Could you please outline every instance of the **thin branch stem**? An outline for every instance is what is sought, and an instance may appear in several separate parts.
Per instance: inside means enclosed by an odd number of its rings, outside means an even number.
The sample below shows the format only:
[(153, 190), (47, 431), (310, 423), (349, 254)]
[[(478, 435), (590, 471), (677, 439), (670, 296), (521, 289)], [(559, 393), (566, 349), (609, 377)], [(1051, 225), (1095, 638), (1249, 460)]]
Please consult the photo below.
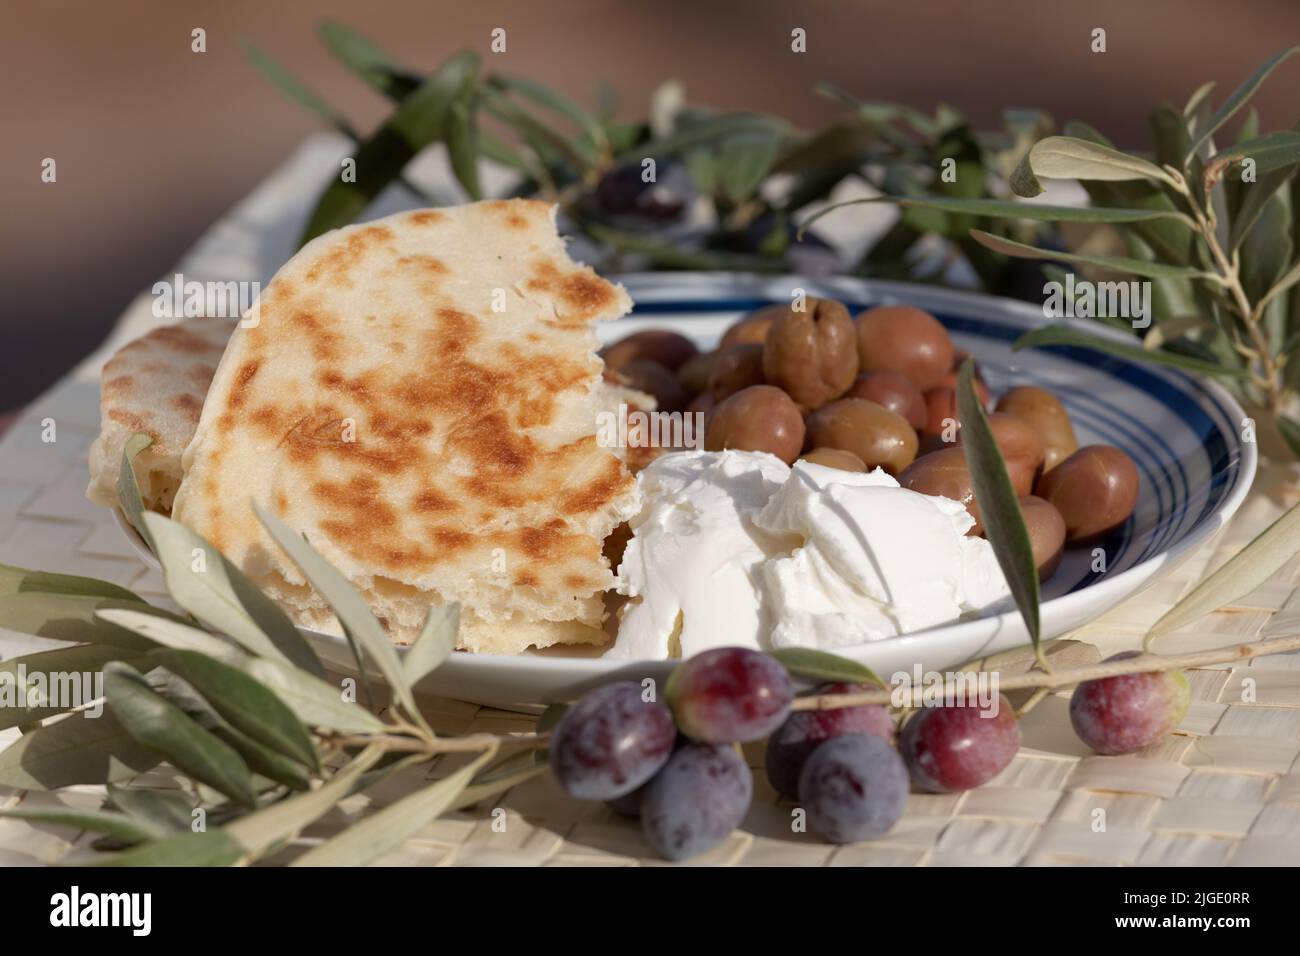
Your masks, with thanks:
[[(1022, 689), (1050, 689), (1064, 687), (1095, 679), (1138, 673), (1146, 673), (1207, 666), (1296, 650), (1300, 650), (1300, 634), (1191, 653), (1172, 655), (1150, 654), (1083, 667), (1058, 670), (1048, 673), (1036, 670), (997, 680), (998, 692)], [(868, 705), (898, 705), (906, 707), (920, 706), (926, 697), (938, 693), (934, 687), (890, 688), (846, 694), (808, 696), (796, 699), (791, 708), (795, 710), (817, 710)], [(947, 679), (944, 683), (945, 700), (950, 689), (955, 694), (963, 691), (968, 679), (961, 680)], [(969, 671), (963, 673), (976, 674), (981, 672)]]

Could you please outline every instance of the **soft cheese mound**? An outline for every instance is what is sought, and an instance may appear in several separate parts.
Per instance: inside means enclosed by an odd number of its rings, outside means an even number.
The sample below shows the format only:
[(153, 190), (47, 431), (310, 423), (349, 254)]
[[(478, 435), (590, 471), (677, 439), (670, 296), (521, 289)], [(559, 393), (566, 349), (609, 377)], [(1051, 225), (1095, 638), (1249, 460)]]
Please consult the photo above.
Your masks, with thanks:
[(632, 599), (622, 610), (616, 643), (606, 656), (629, 659), (660, 659), (690, 655), (715, 646), (759, 646), (772, 624), (761, 596), (762, 566), (768, 559), (788, 552), (791, 541), (758, 528), (752, 519), (787, 479), (790, 469), (773, 455), (739, 451), (708, 452), (696, 451), (662, 455), (640, 472), (637, 479), (644, 506), (630, 522), (634, 535), (627, 545), (618, 574), (618, 591)]
[(799, 461), (792, 470), (769, 454), (727, 451), (669, 454), (653, 462), (638, 478), (643, 503), (618, 574), (618, 590), (632, 599), (622, 610), (617, 640), (609, 656), (639, 660), (690, 655), (713, 646), (736, 645), (764, 649), (794, 646), (834, 648), (892, 637), (952, 621), (1003, 600), (1009, 591), (988, 541), (965, 535), (974, 522), (959, 502), (906, 490), (885, 472), (853, 473)]
[(961, 502), (907, 490), (882, 470), (858, 474), (799, 461), (790, 476), (755, 519), (756, 526), (775, 535), (795, 535), (803, 542), (787, 555), (770, 560), (763, 566), (763, 588), (775, 621), (769, 638), (772, 647), (802, 646), (832, 648), (897, 636), (953, 621), (998, 601), (1010, 592), (988, 541), (965, 535), (974, 522)]

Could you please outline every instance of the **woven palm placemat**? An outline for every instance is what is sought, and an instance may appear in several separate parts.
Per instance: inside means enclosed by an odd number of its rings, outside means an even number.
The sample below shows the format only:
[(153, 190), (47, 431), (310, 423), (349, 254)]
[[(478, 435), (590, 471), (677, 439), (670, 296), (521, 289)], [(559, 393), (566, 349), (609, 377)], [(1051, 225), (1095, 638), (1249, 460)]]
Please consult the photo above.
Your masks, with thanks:
[[(1024, 718), (1022, 751), (998, 778), (978, 790), (952, 795), (913, 794), (898, 825), (880, 840), (836, 847), (794, 826), (796, 806), (778, 798), (765, 780), (761, 745), (745, 748), (756, 779), (753, 805), (743, 824), (720, 846), (692, 863), (723, 865), (807, 865), (1300, 864), (1300, 652), (1190, 671), (1192, 705), (1178, 732), (1136, 756), (1102, 757), (1092, 754), (1073, 736), (1067, 716), (1068, 690), (1049, 695)], [(102, 577), (160, 603), (168, 601), (160, 574), (142, 564), (106, 512), (85, 501), (86, 450), (98, 427), (97, 388), (86, 376), (72, 376), (21, 415), (0, 441), (0, 562)], [(633, 865), (658, 863), (635, 824), (602, 805), (571, 800), (546, 773), (484, 804), (440, 818), (379, 862), (390, 864)], [(1213, 541), (1139, 595), (1061, 641), (1051, 651), (1063, 663), (1084, 663), (1139, 644), (1146, 629), (1206, 572), (1226, 560), (1300, 497), (1300, 469), (1273, 465), (1263, 468), (1250, 497), (1231, 524)], [(1188, 652), (1294, 632), (1300, 625), (1300, 560), (1299, 556), (1250, 596), (1167, 637), (1156, 651)], [(0, 819), (0, 865), (48, 865), (85, 850), (93, 837), (64, 828)], [(337, 832), (370, 807), (383, 805), (458, 765), (449, 757), (432, 768), (387, 779), (375, 792), (350, 800), (306, 831), (278, 862)], [(533, 728), (533, 716), (455, 701), (423, 698), (434, 728), (447, 732), (525, 733)], [(0, 790), (0, 808), (60, 803), (98, 807), (103, 790), (87, 787), (51, 794)], [(42, 642), (0, 630), (0, 654), (7, 658), (39, 648)], [(1003, 676), (1029, 666), (1028, 654), (999, 660)], [(142, 782), (176, 786), (168, 774), (155, 771)], [(0, 732), (1, 747), (18, 733)]]

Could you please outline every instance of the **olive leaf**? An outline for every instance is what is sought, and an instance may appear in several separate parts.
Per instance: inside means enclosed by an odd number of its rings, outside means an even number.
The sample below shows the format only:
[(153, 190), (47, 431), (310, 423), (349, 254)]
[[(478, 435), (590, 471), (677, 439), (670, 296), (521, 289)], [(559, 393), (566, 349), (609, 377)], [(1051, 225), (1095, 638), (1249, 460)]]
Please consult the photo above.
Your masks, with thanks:
[(193, 820), (193, 804), (178, 792), (167, 792), (142, 788), (119, 787), (109, 783), (107, 790), (108, 796), (112, 805), (143, 825), (158, 830), (161, 834), (190, 830)]
[(465, 787), (446, 809), (450, 811), (461, 810), (474, 805), (487, 798), (506, 791), (546, 773), (550, 768), (545, 761), (498, 774), (485, 774), (482, 779)]
[(810, 681), (823, 682), (868, 683), (884, 687), (884, 682), (867, 666), (832, 653), (812, 648), (791, 647), (774, 649), (768, 653), (784, 666), (792, 676)]
[(130, 844), (141, 843), (167, 836), (167, 831), (122, 813), (100, 809), (80, 809), (68, 806), (31, 808), (20, 807), (8, 810), (0, 810), (0, 818), (18, 819), (61, 826), (77, 830), (87, 830), (108, 835)]
[(1179, 182), (1165, 170), (1146, 160), (1089, 140), (1066, 136), (1050, 136), (1041, 140), (1033, 146), (1012, 175), (1010, 181), (1012, 189), (1018, 196), (1033, 197), (1044, 190), (1036, 178), (1117, 181), (1148, 179), (1176, 186)]
[(274, 692), (294, 713), (302, 723), (310, 727), (318, 727), (353, 734), (382, 733), (386, 728), (382, 721), (355, 703), (345, 700), (341, 689), (301, 670), (274, 660), (262, 658), (250, 658), (242, 666), (248, 673)]
[[(1259, 301), (1256, 307), (1257, 311), (1262, 313), (1272, 301), (1298, 282), (1300, 282), (1300, 259), (1283, 275), (1277, 281)], [(1291, 350), (1283, 349), (1282, 354), (1293, 354)]]
[(404, 677), (400, 660), (390, 639), (361, 595), (346, 578), (317, 552), (306, 539), (295, 532), (277, 516), (253, 503), (255, 513), (272, 538), (285, 552), (334, 612), (345, 631), (356, 640), (383, 675), (394, 695), (412, 717), (419, 718), (419, 711), (409, 686)]
[(768, 175), (777, 156), (780, 143), (778, 136), (767, 134), (747, 134), (728, 138), (722, 143), (718, 154), (716, 172), (717, 187), (725, 198), (735, 204), (743, 203), (753, 195)]
[(1226, 121), (1232, 117), (1254, 94), (1273, 70), (1288, 58), (1300, 51), (1300, 46), (1294, 46), (1273, 56), (1260, 67), (1239, 87), (1234, 91), (1198, 132), (1198, 137), (1188, 150), (1188, 159), (1200, 149)]
[(450, 162), (455, 177), (465, 190), (469, 198), (476, 201), (482, 199), (482, 191), (478, 171), (479, 142), (477, 125), (474, 118), (477, 103), (473, 85), (467, 84), (451, 105), (447, 121), (446, 143)]
[(125, 443), (119, 471), (118, 491), (119, 503), (128, 522), (141, 536), (153, 553), (158, 554), (150, 533), (144, 520), (145, 511), (133, 464), (138, 454), (152, 445), (154, 440), (151, 435), (142, 432), (138, 432), (131, 435)]
[(1243, 369), (1230, 367), (1163, 350), (1148, 350), (1137, 344), (1128, 344), (1116, 340), (1090, 335), (1064, 324), (1056, 324), (1032, 330), (1022, 335), (1013, 343), (1012, 348), (1017, 351), (1025, 348), (1051, 346), (1081, 347), (1122, 358), (1140, 362), (1154, 363), (1195, 373), (1239, 379), (1247, 377), (1249, 373)]
[(357, 132), (346, 119), (331, 106), (249, 40), (241, 38), (240, 46), (254, 67), (292, 100), (315, 114), (340, 133), (354, 140), (358, 138)]
[(1279, 416), (1277, 420), (1278, 428), (1284, 440), (1296, 458), (1300, 460), (1300, 423), (1285, 416)]
[(318, 25), (317, 33), (328, 50), (341, 62), (381, 93), (399, 101), (418, 87), (419, 79), (401, 73), (395, 61), (378, 45), (353, 29), (339, 22), (326, 20)]
[(293, 796), (232, 821), (225, 826), (225, 832), (249, 854), (258, 855), (296, 834), (327, 812), (351, 792), (364, 773), (377, 763), (384, 753), (378, 745), (372, 745), (363, 750), (319, 788)]
[(1018, 258), (1073, 262), (1151, 278), (1196, 278), (1213, 280), (1218, 278), (1212, 273), (1185, 266), (1172, 265), (1160, 262), (1126, 257), (1072, 253), (1039, 248), (982, 231), (973, 229), (970, 234), (980, 244), (996, 252)]
[(170, 594), (177, 603), (207, 625), (227, 635), (254, 654), (286, 661), (318, 675), (324, 672), (319, 660), (283, 610), (203, 537), (185, 526), (161, 515), (151, 513), (145, 516), (145, 524), (150, 529)]
[(109, 598), (124, 601), (132, 601), (143, 604), (145, 600), (128, 589), (107, 581), (81, 576), (31, 570), (0, 563), (0, 596), (23, 593), (37, 593)]
[[(144, 657), (140, 651), (118, 647), (85, 644), (25, 655), (0, 663), (0, 674), (8, 675), (7, 684), (17, 687), (20, 667), (30, 685), (33, 674), (45, 675), (45, 686), (52, 692), (58, 686), (58, 704), (43, 704), (29, 701), (27, 706), (6, 703), (0, 706), (0, 730), (31, 723), (89, 704), (99, 696), (94, 685), (86, 688), (83, 677), (94, 677), (106, 663), (116, 660), (136, 661)], [(73, 700), (68, 683), (75, 676), (81, 684), (81, 700)]]
[(124, 781), (153, 768), (161, 761), (154, 751), (137, 743), (109, 711), (97, 717), (76, 713), (26, 733), (0, 753), (0, 785), (26, 790), (54, 790), (78, 784), (99, 784)]
[(127, 629), (98, 617), (99, 612), (110, 609), (130, 610), (164, 619), (177, 619), (166, 611), (133, 601), (78, 595), (26, 592), (16, 594), (0, 595), (0, 627), (26, 634), (71, 642), (101, 644), (135, 650), (148, 650), (153, 644)]
[(176, 767), (245, 806), (256, 806), (256, 797), (248, 766), (237, 751), (201, 727), (178, 707), (153, 690), (138, 671), (121, 663), (106, 664), (103, 671), (108, 708), (136, 742), (161, 754)]
[(1119, 224), (1141, 222), (1157, 219), (1173, 219), (1186, 223), (1189, 227), (1195, 225), (1188, 216), (1174, 209), (1142, 209), (1063, 206), (980, 198), (953, 198), (922, 196), (881, 196), (847, 201), (834, 204), (820, 210), (801, 224), (801, 230), (805, 230), (826, 214), (847, 206), (869, 203), (893, 203), (902, 207), (928, 209), (976, 216), (1054, 222), (1109, 223)]
[(569, 119), (584, 133), (593, 151), (588, 157), (590, 162), (596, 162), (609, 146), (605, 129), (595, 117), (568, 98), (557, 92), (524, 77), (497, 75), (493, 80), (502, 87), (519, 94)]
[(1300, 163), (1300, 131), (1277, 131), (1242, 142), (1220, 153), (1205, 165), (1203, 176), (1205, 187), (1207, 191), (1215, 185), (1231, 165), (1250, 159), (1254, 164), (1255, 174), (1264, 174), (1290, 169)]
[(336, 178), (320, 197), (307, 222), (299, 244), (304, 244), (319, 235), (352, 222), (400, 173), (418, 152), (433, 142), (445, 138), (451, 105), (467, 86), (474, 83), (479, 61), (476, 54), (464, 52), (452, 56), (433, 74), (404, 98), (392, 116), (370, 137), (360, 144), (354, 157), (357, 173), (354, 182)]
[(278, 782), (296, 790), (305, 790), (310, 787), (309, 762), (290, 757), (250, 737), (230, 723), (195, 686), (165, 667), (157, 667), (148, 674), (149, 686), (178, 707), (201, 727), (238, 752), (253, 773), (253, 789), (259, 793)]
[(1039, 601), (1040, 597), (1039, 578), (1030, 538), (1017, 497), (984, 410), (974, 389), (974, 362), (967, 358), (958, 376), (957, 409), (962, 426), (962, 446), (985, 533), (1022, 617), (1032, 644), (1041, 662)]
[(309, 733), (292, 711), (270, 690), (243, 671), (220, 661), (191, 650), (161, 650), (149, 655), (151, 662), (158, 663), (193, 686), (222, 718), (250, 738), (315, 770), (320, 769), (319, 758)]
[(460, 604), (430, 607), (421, 630), (402, 659), (402, 670), (407, 683), (413, 688), (425, 676), (441, 665), (455, 651), (460, 619)]
[(399, 845), (449, 808), (478, 772), (495, 754), (494, 748), (488, 750), (463, 767), (432, 784), (406, 796), (354, 824), (343, 832), (301, 855), (292, 862), (291, 866), (357, 866), (366, 864)]
[(246, 855), (243, 847), (219, 828), (200, 832), (188, 832), (167, 836), (118, 853), (101, 855), (69, 861), (72, 865), (106, 867), (221, 867), (233, 865)]
[(1253, 591), (1264, 583), (1300, 552), (1300, 505), (1295, 505), (1217, 570), (1199, 584), (1151, 626), (1146, 639), (1148, 644), (1156, 638), (1173, 631)]
[(212, 658), (230, 663), (240, 663), (248, 657), (231, 642), (190, 625), (151, 614), (129, 609), (96, 609), (95, 617), (129, 630), (159, 645), (181, 650), (197, 651)]

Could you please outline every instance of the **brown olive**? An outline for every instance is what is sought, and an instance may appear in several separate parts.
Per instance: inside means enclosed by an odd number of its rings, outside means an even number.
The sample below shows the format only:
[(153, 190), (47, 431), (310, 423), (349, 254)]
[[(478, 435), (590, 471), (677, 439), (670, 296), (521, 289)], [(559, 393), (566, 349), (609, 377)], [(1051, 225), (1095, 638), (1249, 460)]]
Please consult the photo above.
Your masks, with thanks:
[(803, 460), (816, 464), (837, 469), (854, 472), (864, 472), (868, 470), (866, 465), (857, 455), (842, 449), (826, 447), (817, 447), (801, 456)]
[[(1020, 419), (1004, 413), (995, 413), (987, 417), (994, 440), (1015, 482), (1018, 471), (1031, 487), (1043, 462), (1044, 453), (1041, 441), (1032, 426)], [(1017, 486), (1017, 493), (1023, 495), (1029, 493)], [(961, 435), (959, 431), (957, 444), (961, 444)]]
[(667, 330), (651, 329), (633, 333), (618, 341), (603, 348), (600, 353), (607, 367), (620, 368), (635, 360), (648, 360), (656, 362), (674, 372), (689, 359), (698, 354), (698, 350), (694, 343), (683, 335)]
[(1033, 556), (1040, 580), (1045, 580), (1053, 574), (1061, 561), (1066, 534), (1065, 522), (1056, 507), (1044, 499), (1031, 495), (1019, 496), (1020, 509), (1030, 538)]
[(656, 401), (656, 410), (670, 412), (681, 411), (687, 404), (689, 396), (671, 371), (658, 363), (647, 359), (636, 359), (628, 362), (614, 372), (620, 382), (625, 385), (653, 396)]
[(751, 386), (765, 383), (763, 372), (763, 346), (755, 342), (730, 347), (720, 351), (712, 365), (709, 376), (708, 390), (716, 401), (720, 401), (734, 393)]
[(705, 437), (705, 449), (712, 451), (731, 449), (771, 452), (789, 465), (795, 461), (804, 445), (805, 425), (801, 412), (785, 392), (772, 386), (754, 385), (732, 394), (715, 407)]
[(900, 484), (904, 487), (923, 494), (946, 497), (963, 504), (975, 522), (967, 535), (978, 535), (983, 533), (982, 521), (975, 503), (973, 486), (963, 449), (951, 446), (927, 454), (915, 460), (899, 477)]
[(764, 344), (763, 367), (765, 381), (786, 391), (795, 402), (807, 408), (816, 408), (842, 395), (853, 383), (858, 367), (855, 326), (846, 308), (837, 301), (808, 297), (803, 310), (789, 309), (773, 321)]
[(922, 393), (940, 385), (953, 364), (953, 345), (946, 330), (933, 316), (917, 308), (908, 306), (881, 306), (860, 313), (856, 319), (861, 372), (892, 370), (905, 374)]
[(923, 429), (927, 421), (927, 411), (924, 396), (901, 371), (881, 370), (858, 375), (845, 397), (853, 397), (875, 402), (903, 417), (916, 430)]
[(810, 414), (807, 420), (809, 443), (812, 447), (828, 447), (853, 452), (868, 468), (881, 467), (896, 477), (914, 460), (918, 445), (917, 434), (903, 417), (875, 403), (853, 397), (829, 403)]
[(1057, 398), (1045, 389), (1029, 386), (1019, 386), (1004, 393), (997, 402), (996, 410), (1012, 415), (1026, 422), (1036, 430), (1044, 448), (1043, 472), (1049, 472), (1078, 449), (1078, 442), (1066, 410)]
[(922, 430), (928, 435), (937, 436), (946, 442), (956, 442), (960, 426), (960, 422), (957, 410), (955, 389), (942, 386), (924, 392), (926, 408), (926, 422)]
[[(974, 389), (981, 405), (987, 410), (991, 400), (991, 395), (977, 368), (973, 381)], [(956, 390), (961, 366), (957, 365), (943, 377), (940, 387)]]
[(684, 389), (691, 395), (696, 395), (707, 390), (710, 370), (717, 355), (716, 351), (707, 353), (699, 353), (687, 359), (676, 371), (677, 376)]
[(719, 344), (719, 350), (742, 344), (762, 344), (765, 340), (771, 325), (779, 316), (789, 311), (789, 307), (781, 302), (758, 309), (742, 317), (725, 330)]
[(1099, 537), (1119, 527), (1133, 512), (1137, 499), (1139, 479), (1137, 469), (1131, 458), (1119, 449), (1105, 445), (1091, 445), (1079, 449), (1038, 480), (1034, 493), (1054, 505), (1064, 520), (1069, 544), (1085, 542)]

